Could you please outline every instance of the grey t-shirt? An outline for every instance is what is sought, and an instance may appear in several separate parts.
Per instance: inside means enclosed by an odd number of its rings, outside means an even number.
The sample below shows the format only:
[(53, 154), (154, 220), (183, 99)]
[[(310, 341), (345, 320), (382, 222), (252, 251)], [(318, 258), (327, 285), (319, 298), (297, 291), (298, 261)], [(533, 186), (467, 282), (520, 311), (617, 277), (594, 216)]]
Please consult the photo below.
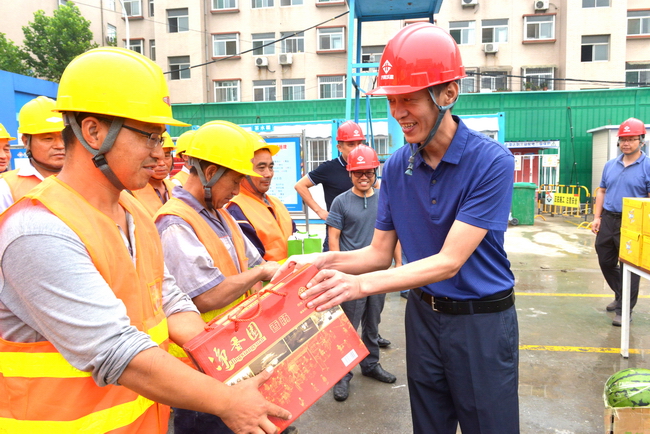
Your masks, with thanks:
[[(43, 206), (34, 206), (25, 209), (8, 217), (0, 232), (0, 338), (15, 342), (37, 342), (46, 340), (53, 344), (68, 362), (77, 369), (91, 373), (97, 385), (115, 384), (132, 358), (142, 351), (157, 346), (147, 334), (138, 330), (130, 324), (125, 305), (116, 296), (96, 268), (80, 238), (62, 221)], [(186, 311), (198, 312), (189, 297), (181, 291), (165, 266), (163, 285), (163, 310), (167, 316)], [(127, 228), (131, 240), (135, 239), (135, 227), (132, 216), (127, 213)], [(132, 245), (132, 258), (137, 253)]]
[(373, 237), (378, 205), (378, 196), (377, 192), (371, 196), (365, 198), (368, 207), (364, 207), (364, 198), (358, 196), (351, 191), (353, 190), (348, 190), (335, 198), (330, 209), (326, 224), (335, 228), (341, 230), (339, 245), (341, 251), (346, 251), (359, 249), (370, 245)]

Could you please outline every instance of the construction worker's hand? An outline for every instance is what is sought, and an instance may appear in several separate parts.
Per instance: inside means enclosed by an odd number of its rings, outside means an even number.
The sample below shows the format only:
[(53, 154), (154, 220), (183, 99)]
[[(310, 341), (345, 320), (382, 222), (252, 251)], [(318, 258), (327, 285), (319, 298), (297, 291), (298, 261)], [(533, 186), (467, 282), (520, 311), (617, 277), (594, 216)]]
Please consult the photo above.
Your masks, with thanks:
[(324, 220), (325, 222), (327, 219), (329, 214), (327, 210), (323, 209), (320, 209), (320, 210), (316, 212), (320, 219)]
[(324, 265), (323, 261), (325, 254), (321, 253), (310, 253), (312, 254), (300, 255), (295, 255), (288, 258), (277, 270), (271, 280), (271, 283), (275, 283), (276, 281), (297, 269), (299, 269), (305, 265), (312, 264), (319, 268), (320, 268)]
[(594, 217), (594, 219), (592, 223), (591, 224), (591, 231), (595, 234), (597, 234), (599, 231), (601, 223), (601, 218), (599, 217)]
[(267, 401), (261, 394), (258, 389), (272, 374), (272, 369), (268, 368), (254, 377), (240, 382), (235, 385), (231, 386), (232, 390), (230, 394), (230, 404), (227, 410), (220, 416), (224, 423), (236, 434), (274, 434), (278, 432), (278, 429), (267, 417), (272, 416), (282, 419), (290, 419), (291, 415), (288, 411), (278, 406)]
[(274, 261), (267, 261), (259, 266), (262, 273), (261, 280), (266, 281), (270, 280), (276, 273), (281, 265)]
[(307, 307), (314, 308), (319, 312), (329, 309), (346, 301), (353, 300), (361, 297), (361, 282), (358, 276), (349, 275), (338, 271), (325, 269), (320, 271), (307, 285), (308, 290), (301, 294), (301, 299), (308, 299)]

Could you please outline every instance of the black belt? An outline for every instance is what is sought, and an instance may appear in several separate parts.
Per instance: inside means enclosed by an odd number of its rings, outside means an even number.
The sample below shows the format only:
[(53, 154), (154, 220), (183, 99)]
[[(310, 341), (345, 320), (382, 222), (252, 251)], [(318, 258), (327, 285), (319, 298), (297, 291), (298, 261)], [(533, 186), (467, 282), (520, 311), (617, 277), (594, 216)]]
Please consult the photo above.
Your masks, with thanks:
[(431, 306), (433, 310), (447, 314), (460, 315), (490, 313), (494, 313), (503, 311), (514, 305), (515, 297), (513, 289), (509, 290), (505, 296), (497, 299), (486, 299), (486, 298), (475, 300), (458, 301), (443, 297), (435, 297), (425, 292), (420, 288), (416, 288), (411, 290), (421, 299)]
[(614, 218), (618, 219), (622, 219), (622, 213), (618, 212), (614, 212), (604, 209), (603, 208), (602, 215), (608, 215), (613, 217)]

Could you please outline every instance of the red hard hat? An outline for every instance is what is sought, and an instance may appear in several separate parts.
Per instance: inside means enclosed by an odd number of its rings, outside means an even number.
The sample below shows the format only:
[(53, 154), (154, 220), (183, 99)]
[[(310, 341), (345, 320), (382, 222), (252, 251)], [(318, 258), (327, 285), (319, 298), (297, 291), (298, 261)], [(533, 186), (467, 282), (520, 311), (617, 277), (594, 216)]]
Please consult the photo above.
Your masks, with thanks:
[(349, 152), (346, 169), (349, 171), (354, 171), (368, 169), (374, 169), (380, 166), (377, 154), (370, 146), (364, 145), (359, 145)]
[(366, 139), (360, 126), (356, 123), (352, 121), (346, 121), (338, 128), (336, 140), (346, 142), (353, 141), (361, 141)]
[(642, 135), (646, 135), (646, 129), (644, 124), (641, 120), (634, 118), (629, 118), (620, 125), (618, 133), (618, 137)]
[(377, 88), (367, 93), (371, 95), (390, 95), (410, 93), (439, 84), (454, 81), (466, 76), (459, 49), (451, 35), (441, 28), (429, 23), (417, 23), (408, 25), (400, 30), (386, 45), (381, 58), (377, 83)]

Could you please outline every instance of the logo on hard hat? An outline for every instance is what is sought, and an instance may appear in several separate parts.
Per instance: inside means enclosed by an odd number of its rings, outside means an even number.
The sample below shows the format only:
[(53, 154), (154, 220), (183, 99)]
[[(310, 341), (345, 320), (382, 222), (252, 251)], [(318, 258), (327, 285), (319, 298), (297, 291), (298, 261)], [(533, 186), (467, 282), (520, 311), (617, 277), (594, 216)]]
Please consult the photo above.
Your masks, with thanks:
[(391, 69), (392, 68), (392, 64), (387, 60), (383, 63), (382, 70), (385, 72), (383, 73), (388, 73)]
[(630, 130), (630, 129), (629, 125), (626, 125), (623, 130), (625, 132), (629, 132)]
[(360, 131), (356, 129), (355, 129), (353, 133), (354, 136), (358, 136), (360, 135)]
[(357, 162), (360, 163), (361, 163), (365, 162), (365, 160), (363, 156), (361, 155), (357, 157)]
[(164, 102), (169, 106), (171, 106), (170, 99), (170, 97), (169, 96), (165, 96), (164, 98), (163, 96), (163, 102)]

